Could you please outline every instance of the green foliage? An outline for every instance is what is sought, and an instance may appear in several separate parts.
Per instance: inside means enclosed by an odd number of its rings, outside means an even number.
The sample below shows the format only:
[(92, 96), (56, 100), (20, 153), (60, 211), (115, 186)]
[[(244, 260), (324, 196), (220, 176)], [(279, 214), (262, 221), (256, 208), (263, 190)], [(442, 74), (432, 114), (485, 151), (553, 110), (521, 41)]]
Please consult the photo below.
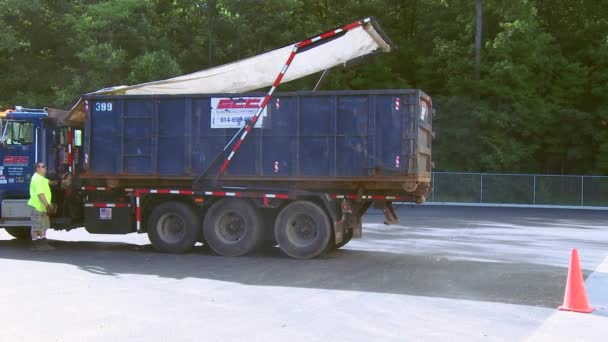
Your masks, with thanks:
[(181, 70), (179, 65), (173, 57), (165, 51), (158, 51), (149, 53), (147, 52), (142, 55), (135, 58), (128, 78), (130, 84), (135, 84), (140, 83), (154, 79), (163, 79), (173, 77), (181, 74)]
[[(163, 79), (240, 59), (289, 44), (337, 25), (368, 16), (375, 16), (399, 48), (393, 53), (349, 69), (332, 71), (321, 89), (349, 89), (420, 88), (432, 96), (436, 110), (434, 156), (437, 170), (608, 174), (608, 2), (592, 0), (484, 0), (483, 51), (480, 80), (475, 79), (475, 0), (68, 0), (0, 0), (0, 106), (14, 105), (69, 107), (80, 94), (111, 86)], [(315, 75), (280, 86), (282, 90), (311, 89), (319, 77)]]

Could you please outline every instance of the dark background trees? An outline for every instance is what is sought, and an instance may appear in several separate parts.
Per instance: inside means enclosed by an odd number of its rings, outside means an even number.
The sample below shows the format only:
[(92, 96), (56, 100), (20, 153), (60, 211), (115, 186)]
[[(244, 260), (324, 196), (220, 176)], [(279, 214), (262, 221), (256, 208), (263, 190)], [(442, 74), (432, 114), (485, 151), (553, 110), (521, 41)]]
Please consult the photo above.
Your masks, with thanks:
[[(285, 45), (335, 26), (368, 16), (375, 16), (399, 48), (395, 53), (376, 58), (364, 65), (331, 73), (322, 89), (421, 88), (433, 97), (436, 109), (435, 126), (437, 137), (434, 148), (436, 169), (452, 171), (497, 171), (572, 174), (608, 174), (608, 1), (589, 0), (212, 0), (0, 0), (0, 105), (54, 106), (67, 108), (80, 94), (109, 86), (136, 83), (165, 78), (244, 58)], [(312, 89), (318, 75), (281, 86), (283, 90)], [(483, 4), (483, 17), (481, 49), (476, 48), (477, 8)], [(476, 50), (482, 57), (477, 78)]]

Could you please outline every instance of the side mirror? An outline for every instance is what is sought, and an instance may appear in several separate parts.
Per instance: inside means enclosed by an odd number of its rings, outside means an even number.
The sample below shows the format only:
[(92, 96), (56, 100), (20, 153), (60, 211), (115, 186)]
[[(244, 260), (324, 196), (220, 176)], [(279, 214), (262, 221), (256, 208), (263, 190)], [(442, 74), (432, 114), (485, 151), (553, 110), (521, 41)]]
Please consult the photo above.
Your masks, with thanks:
[(4, 131), (0, 131), (3, 134), (0, 137), (0, 145), (2, 148), (6, 148), (7, 146), (6, 142), (7, 138)]
[(7, 129), (9, 125), (7, 124), (5, 125), (3, 120), (0, 120), (0, 146), (2, 146), (2, 148), (6, 148), (6, 139), (7, 141), (6, 129)]

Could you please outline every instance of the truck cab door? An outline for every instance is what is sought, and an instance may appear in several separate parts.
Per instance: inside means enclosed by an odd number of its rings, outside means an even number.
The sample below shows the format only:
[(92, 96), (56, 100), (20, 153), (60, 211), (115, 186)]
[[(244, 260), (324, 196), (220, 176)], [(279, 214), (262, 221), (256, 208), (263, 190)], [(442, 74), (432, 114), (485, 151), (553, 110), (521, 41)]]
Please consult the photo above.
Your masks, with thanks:
[[(82, 198), (78, 191), (79, 187), (78, 175), (81, 170), (81, 156), (82, 130), (76, 127), (62, 126), (58, 126), (49, 131), (51, 136), (48, 161), (53, 163), (52, 168), (54, 171), (56, 183), (51, 189), (53, 193), (53, 202), (59, 207), (54, 217), (51, 217), (51, 222), (55, 227), (64, 228), (68, 228), (78, 226), (82, 219)], [(64, 167), (71, 173), (72, 184), (65, 189), (62, 180), (62, 176), (59, 171)]]
[(40, 149), (40, 140), (37, 133), (40, 131), (40, 120), (3, 120), (0, 153), (0, 198), (4, 199), (9, 198), (29, 198), (29, 183)]

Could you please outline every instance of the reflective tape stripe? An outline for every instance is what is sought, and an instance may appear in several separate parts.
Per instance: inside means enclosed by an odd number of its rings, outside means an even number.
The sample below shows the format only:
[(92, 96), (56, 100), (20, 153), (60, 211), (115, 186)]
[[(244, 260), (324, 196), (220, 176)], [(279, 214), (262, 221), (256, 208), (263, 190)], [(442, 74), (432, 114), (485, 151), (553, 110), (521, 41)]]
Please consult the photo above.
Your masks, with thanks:
[(135, 200), (136, 204), (136, 229), (139, 233), (140, 229), (141, 213), (140, 203), (140, 199), (139, 194), (136, 189), (136, 196)]
[(115, 207), (120, 208), (129, 207), (132, 205), (128, 203), (104, 203), (96, 202), (94, 203), (85, 203), (85, 207), (104, 208), (113, 208)]
[(389, 196), (385, 195), (360, 195), (362, 196), (352, 194), (348, 195), (336, 194), (331, 194), (330, 197), (334, 199), (348, 199), (355, 200), (359, 199), (378, 200), (406, 200), (409, 198), (405, 196), (397, 196), (393, 195)]
[(177, 189), (135, 189), (136, 195), (143, 194), (175, 194), (190, 195), (194, 194), (193, 190)]
[(106, 187), (102, 187), (88, 186), (84, 186), (80, 188), (83, 190), (92, 191), (101, 191), (110, 190), (110, 188)]

